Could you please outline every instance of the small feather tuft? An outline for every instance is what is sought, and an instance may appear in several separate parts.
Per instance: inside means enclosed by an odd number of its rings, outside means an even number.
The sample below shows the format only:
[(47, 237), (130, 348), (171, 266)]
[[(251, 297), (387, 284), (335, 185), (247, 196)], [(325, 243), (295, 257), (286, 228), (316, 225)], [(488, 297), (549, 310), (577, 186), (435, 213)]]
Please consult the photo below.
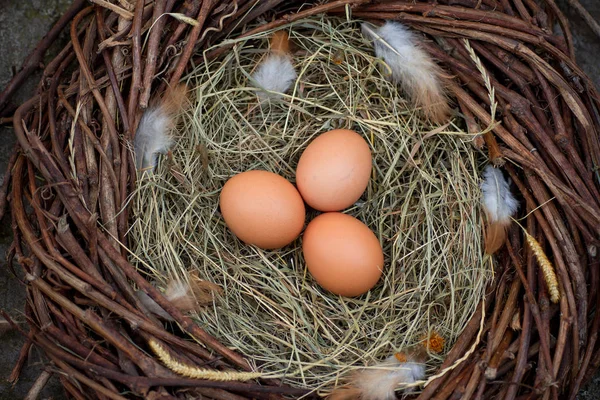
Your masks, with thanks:
[(179, 281), (171, 281), (167, 287), (164, 294), (165, 298), (170, 301), (172, 305), (178, 309), (183, 312), (188, 312), (194, 310), (196, 307), (196, 302), (193, 296), (192, 291), (188, 283)]
[(399, 389), (408, 390), (412, 384), (425, 378), (425, 364), (418, 362), (414, 362), (409, 358), (404, 362), (406, 355), (402, 353), (397, 353), (378, 365), (364, 369), (353, 374), (346, 385), (334, 389), (328, 397), (328, 400), (344, 400), (349, 399), (372, 400), (392, 400), (396, 399), (395, 391)]
[(271, 40), (271, 49), (270, 53), (258, 67), (252, 77), (258, 87), (262, 89), (258, 94), (261, 99), (272, 98), (279, 98), (284, 93), (288, 91), (297, 77), (297, 74), (292, 63), (292, 59), (289, 50), (289, 38), (286, 32), (278, 31), (273, 36)]
[[(164, 294), (165, 298), (172, 303), (172, 305), (184, 313), (195, 311), (199, 311), (202, 307), (212, 304), (218, 295), (223, 293), (221, 287), (211, 282), (199, 279), (196, 275), (192, 275), (188, 282), (184, 282), (173, 280), (168, 284)], [(151, 298), (144, 292), (139, 289), (136, 293), (139, 299), (146, 307), (150, 311), (167, 320), (174, 320), (171, 316)]]
[(516, 312), (515, 312), (511, 321), (510, 326), (513, 330), (518, 331), (519, 331), (523, 328), (522, 327), (520, 320), (520, 312), (518, 308), (517, 308)]
[(186, 99), (186, 85), (180, 85), (168, 89), (163, 96), (157, 103), (150, 106), (144, 113), (140, 121), (134, 140), (134, 147), (136, 166), (137, 171), (153, 171), (157, 164), (158, 154), (166, 153), (172, 145), (173, 141), (170, 135), (170, 131), (173, 127), (175, 122), (175, 117), (182, 108)]
[(418, 45), (416, 36), (402, 24), (395, 22), (388, 21), (382, 26), (377, 28), (367, 23), (362, 23), (362, 30), (364, 35), (374, 42), (375, 55), (384, 60), (391, 70), (391, 74), (394, 81), (399, 84), (408, 96), (414, 107), (421, 109), (427, 119), (434, 123), (440, 124), (448, 120), (450, 116), (450, 108), (445, 90), (441, 82), (442, 70), (422, 48)]
[(483, 172), (483, 181), (481, 186), (483, 207), (488, 219), (485, 231), (485, 250), (486, 254), (494, 254), (505, 243), (506, 237), (506, 230), (511, 221), (511, 217), (515, 214), (518, 208), (518, 202), (510, 191), (509, 183), (500, 170), (488, 165)]
[(483, 197), (483, 206), (491, 222), (499, 222), (509, 224), (511, 218), (516, 212), (518, 208), (518, 202), (511, 193), (508, 181), (500, 170), (488, 165), (483, 172), (483, 182), (481, 186)]
[(221, 287), (211, 282), (199, 279), (196, 275), (190, 277), (189, 283), (174, 281), (169, 284), (165, 292), (165, 297), (172, 302), (173, 305), (183, 312), (197, 311), (202, 307), (212, 304), (218, 294), (222, 293)]

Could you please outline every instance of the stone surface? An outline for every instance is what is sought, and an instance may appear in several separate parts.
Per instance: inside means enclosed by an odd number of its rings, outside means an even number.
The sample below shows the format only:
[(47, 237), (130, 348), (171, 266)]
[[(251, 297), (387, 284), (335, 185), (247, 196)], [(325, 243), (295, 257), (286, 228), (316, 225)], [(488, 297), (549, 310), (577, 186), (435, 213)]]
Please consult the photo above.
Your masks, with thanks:
[[(18, 69), (25, 57), (69, 5), (69, 0), (46, 1), (42, 0), (0, 0), (0, 89), (11, 79), (13, 69)], [(35, 348), (31, 353), (19, 381), (14, 388), (5, 383), (16, 361), (24, 339), (16, 331), (4, 332), (0, 323), (0, 399), (23, 399), (44, 366), (44, 358)], [(10, 217), (6, 216), (0, 223), (0, 308), (8, 311), (15, 320), (24, 322), (23, 309), (25, 299), (24, 286), (7, 265), (4, 256), (11, 240)], [(570, 19), (576, 47), (578, 63), (594, 81), (600, 88), (600, 41), (574, 12), (569, 9), (567, 0), (560, 0), (559, 4)], [(11, 127), (0, 126), (0, 173), (3, 175), (15, 142)], [(600, 373), (580, 393), (579, 400), (600, 399)], [(63, 393), (57, 379), (53, 377), (42, 392), (41, 398), (63, 399)], [(27, 99), (34, 91), (39, 77), (39, 73), (21, 87), (14, 101), (18, 102)], [(596, 19), (600, 20), (600, 0), (581, 0)], [(66, 39), (64, 34), (54, 47), (55, 52)]]

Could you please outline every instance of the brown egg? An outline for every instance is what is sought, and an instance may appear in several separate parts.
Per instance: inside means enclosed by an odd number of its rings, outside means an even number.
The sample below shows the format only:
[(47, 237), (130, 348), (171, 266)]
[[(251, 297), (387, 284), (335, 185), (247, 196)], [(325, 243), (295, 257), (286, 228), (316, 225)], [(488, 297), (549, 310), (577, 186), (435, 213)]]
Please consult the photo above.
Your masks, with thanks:
[(271, 172), (258, 170), (251, 170), (234, 176), (227, 181), (220, 194), (220, 209), (227, 226), (239, 239), (248, 244), (252, 244), (265, 249), (273, 249), (282, 247), (294, 241), (299, 235), (304, 225), (305, 217), (305, 208), (302, 198), (294, 186), (284, 178)]
[(332, 293), (348, 297), (358, 296), (370, 290), (378, 281), (382, 275), (384, 259), (382, 248), (375, 234), (364, 224), (354, 217), (340, 213), (333, 212), (321, 214), (309, 223), (304, 233), (302, 247), (307, 268), (319, 285)]
[(309, 144), (301, 156), (296, 171), (296, 183), (301, 194), (308, 205), (320, 211), (340, 211), (354, 204), (364, 192), (368, 184), (372, 167), (372, 160), (370, 148), (366, 141), (357, 133), (351, 130), (337, 129), (322, 134)]

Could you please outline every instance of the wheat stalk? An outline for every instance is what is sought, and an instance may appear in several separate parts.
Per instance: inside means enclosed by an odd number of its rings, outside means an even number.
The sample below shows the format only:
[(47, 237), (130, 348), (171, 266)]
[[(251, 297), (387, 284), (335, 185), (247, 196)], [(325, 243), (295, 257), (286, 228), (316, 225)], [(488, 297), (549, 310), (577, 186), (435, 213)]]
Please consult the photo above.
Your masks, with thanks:
[(554, 303), (558, 303), (560, 299), (560, 294), (557, 277), (553, 266), (537, 240), (529, 234), (525, 228), (517, 221), (513, 219), (525, 234), (526, 240), (530, 247), (540, 267), (550, 295), (550, 300)]
[(463, 39), (464, 45), (479, 72), (482, 75), (486, 89), (487, 89), (491, 107), (490, 113), (491, 119), (490, 123), (487, 128), (480, 133), (482, 134), (486, 133), (490, 131), (496, 126), (495, 117), (496, 112), (497, 108), (497, 103), (495, 99), (495, 89), (491, 83), (491, 79), (489, 74), (483, 65), (482, 61), (478, 56), (473, 48), (472, 48), (468, 39)]
[(214, 370), (187, 365), (175, 359), (154, 339), (150, 339), (148, 343), (151, 349), (168, 368), (177, 374), (194, 379), (203, 379), (215, 381), (246, 381), (258, 378), (262, 376), (262, 374), (257, 372), (231, 372)]
[(543, 275), (548, 288), (548, 291), (550, 295), (550, 299), (553, 303), (557, 303), (560, 299), (560, 295), (557, 278), (552, 264), (535, 238), (534, 238), (525, 231), (526, 239), (542, 270)]

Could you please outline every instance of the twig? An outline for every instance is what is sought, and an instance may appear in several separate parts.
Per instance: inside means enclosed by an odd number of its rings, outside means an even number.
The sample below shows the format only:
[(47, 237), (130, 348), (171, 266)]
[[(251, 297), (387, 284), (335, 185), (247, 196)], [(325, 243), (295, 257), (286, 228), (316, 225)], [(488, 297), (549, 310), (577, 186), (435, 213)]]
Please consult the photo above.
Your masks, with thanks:
[[(363, 3), (367, 3), (371, 0), (335, 0), (328, 3), (318, 5), (311, 8), (287, 15), (279, 19), (252, 29), (239, 36), (239, 38), (247, 37), (258, 33), (267, 31), (301, 19), (320, 14), (334, 11), (335, 10), (344, 10), (344, 6), (356, 6)], [(231, 46), (222, 46), (217, 49), (206, 54), (206, 59), (211, 60), (231, 48)]]
[[(598, 332), (600, 328), (600, 295), (596, 294), (596, 310), (590, 331), (590, 335), (586, 351), (583, 358), (581, 367), (571, 386), (571, 390), (569, 396), (569, 400), (574, 400), (577, 396), (577, 395), (586, 375), (587, 368), (591, 361), (593, 355), (593, 351), (598, 338)], [(591, 285), (598, 285), (599, 279), (597, 274), (596, 278), (592, 281)]]
[(135, 136), (135, 132), (137, 128), (138, 103), (138, 99), (141, 88), (142, 71), (141, 58), (141, 30), (143, 13), (139, 11), (144, 7), (144, 0), (137, 0), (135, 8), (138, 12), (135, 13), (132, 27), (132, 44), (133, 58), (132, 56), (133, 69), (128, 107), (129, 124), (132, 138)]
[(6, 210), (7, 202), (8, 191), (10, 183), (12, 176), (12, 170), (14, 166), (18, 153), (17, 147), (15, 146), (12, 154), (8, 162), (8, 164), (2, 183), (0, 187), (0, 222), (4, 215)]
[(188, 41), (185, 46), (169, 82), (170, 86), (174, 87), (179, 81), (193, 52), (195, 44), (198, 39), (210, 12), (216, 3), (216, 0), (203, 0), (198, 16), (196, 20), (198, 23), (191, 31), (188, 37)]
[(50, 378), (52, 377), (52, 373), (48, 372), (49, 371), (44, 370), (38, 377), (28, 392), (24, 399), (25, 400), (37, 400), (41, 392)]
[[(31, 331), (27, 334), (27, 338), (20, 351), (19, 356), (15, 365), (7, 381), (14, 385), (17, 383), (22, 369), (28, 357), (31, 348), (33, 344), (33, 337), (34, 333)], [(12, 323), (10, 317), (2, 311), (2, 313), (5, 319), (10, 323)]]
[[(101, 50), (107, 70), (107, 73), (109, 77), (113, 91), (115, 97), (121, 114), (124, 127), (127, 134), (130, 134), (129, 122), (126, 109), (124, 104), (123, 97), (119, 89), (119, 83), (115, 74), (114, 67), (106, 50)], [(102, 41), (105, 41), (106, 30), (106, 26), (104, 23), (104, 19), (100, 10), (97, 10), (98, 29)], [(115, 145), (116, 143), (113, 139), (113, 151), (116, 151), (117, 147)]]
[[(512, 245), (507, 241), (507, 247), (510, 257), (526, 291), (526, 297), (529, 302), (528, 306), (530, 307), (539, 330), (542, 327), (539, 309), (537, 303), (522, 269), (521, 264), (515, 254)], [(542, 354), (545, 358), (546, 365), (551, 367), (552, 363), (549, 350), (549, 344), (545, 340), (543, 335), (540, 339), (542, 350)]]
[(120, 7), (105, 0), (90, 0), (91, 2), (96, 4), (102, 7), (112, 11), (119, 15), (119, 16), (128, 20), (132, 19), (134, 14), (130, 11)]
[(466, 381), (472, 373), (474, 368), (476, 368), (476, 362), (463, 362), (448, 378), (445, 385), (441, 389), (434, 398), (436, 400), (444, 400), (451, 396), (460, 383)]
[(70, 378), (78, 381), (92, 389), (97, 393), (105, 396), (110, 399), (115, 400), (126, 400), (126, 398), (118, 394), (89, 378), (80, 372), (71, 367), (63, 361), (50, 353), (50, 357), (55, 364), (68, 374)]
[[(480, 326), (482, 315), (488, 311), (483, 309), (487, 303), (487, 306), (492, 302), (489, 300), (482, 302), (481, 307), (477, 307), (476, 311), (471, 318), (469, 322), (466, 326), (458, 340), (448, 354), (439, 369), (439, 370), (443, 370), (453, 365), (467, 350), (473, 338), (480, 330)], [(423, 390), (417, 399), (420, 400), (429, 399), (441, 385), (445, 383), (448, 374), (445, 374), (429, 383)]]
[(153, 22), (147, 46), (148, 46), (142, 86), (142, 90), (139, 101), (139, 105), (141, 109), (146, 109), (150, 98), (151, 90), (158, 59), (158, 51), (163, 27), (167, 19), (161, 17), (164, 12), (165, 12), (166, 0), (156, 0), (154, 7), (154, 13), (152, 19)]
[(139, 376), (132, 376), (106, 369), (75, 357), (50, 342), (43, 336), (37, 336), (36, 341), (54, 355), (74, 366), (91, 373), (100, 375), (120, 383), (126, 385), (139, 394), (145, 393), (150, 387), (157, 386), (192, 387), (204, 387), (226, 389), (240, 392), (273, 393), (277, 393), (300, 396), (308, 393), (306, 389), (291, 388), (283, 386), (279, 387), (265, 386), (254, 383), (224, 382), (200, 380), (176, 377), (170, 378), (159, 378)]

